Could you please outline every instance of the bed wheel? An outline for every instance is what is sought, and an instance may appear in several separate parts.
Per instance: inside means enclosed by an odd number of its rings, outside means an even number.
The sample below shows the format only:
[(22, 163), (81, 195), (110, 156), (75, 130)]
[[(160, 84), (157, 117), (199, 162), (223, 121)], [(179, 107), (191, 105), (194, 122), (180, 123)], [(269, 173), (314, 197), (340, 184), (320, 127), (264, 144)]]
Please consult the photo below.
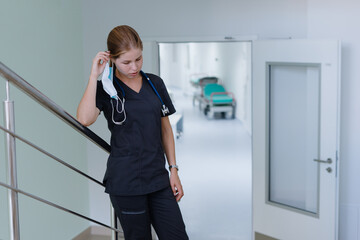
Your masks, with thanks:
[(207, 115), (209, 110), (208, 110), (207, 106), (205, 109), (204, 107), (204, 114)]

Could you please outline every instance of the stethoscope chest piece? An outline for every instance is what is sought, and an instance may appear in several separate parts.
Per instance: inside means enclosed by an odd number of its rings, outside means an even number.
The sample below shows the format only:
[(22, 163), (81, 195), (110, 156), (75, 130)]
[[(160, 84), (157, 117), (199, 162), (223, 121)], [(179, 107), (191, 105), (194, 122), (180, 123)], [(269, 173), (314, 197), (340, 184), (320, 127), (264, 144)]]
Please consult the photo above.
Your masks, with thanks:
[(161, 109), (163, 116), (167, 116), (168, 113), (169, 115), (169, 109), (164, 105), (162, 105), (162, 109)]

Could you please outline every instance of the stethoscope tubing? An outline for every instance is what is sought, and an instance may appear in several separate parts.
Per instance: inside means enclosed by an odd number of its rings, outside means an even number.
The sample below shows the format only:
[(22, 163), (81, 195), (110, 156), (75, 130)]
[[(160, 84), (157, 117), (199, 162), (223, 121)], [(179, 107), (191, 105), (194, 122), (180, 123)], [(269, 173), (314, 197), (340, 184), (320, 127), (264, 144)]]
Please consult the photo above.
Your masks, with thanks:
[(141, 76), (143, 76), (147, 79), (152, 88), (160, 100), (161, 104), (164, 105), (165, 105), (161, 97), (153, 84), (149, 77), (142, 71), (139, 72), (143, 75)]
[[(118, 79), (114, 78), (111, 79), (113, 79), (113, 83), (115, 81), (119, 87), (121, 91), (122, 95), (122, 99), (117, 96), (116, 95), (117, 98), (116, 99), (117, 103), (115, 108), (118, 113), (124, 113), (124, 118), (122, 121), (118, 122), (117, 123), (114, 119), (114, 108), (111, 98), (110, 100), (112, 107), (113, 111), (112, 112), (112, 120), (115, 124), (120, 125), (121, 125), (125, 122), (126, 118), (125, 105), (125, 92), (123, 88), (119, 82)], [(151, 87), (156, 94), (160, 101), (162, 105), (162, 109), (161, 109), (164, 116), (169, 112), (168, 108), (165, 105), (160, 95), (156, 89), (154, 85), (148, 76), (141, 70), (140, 72), (142, 76), (146, 78)], [(120, 101), (122, 109), (119, 112), (118, 107), (118, 101)], [(112, 74), (112, 78), (114, 76), (114, 74)]]
[[(140, 71), (141, 75), (145, 77), (152, 88), (153, 90), (156, 94), (160, 101), (162, 105), (165, 105), (160, 95), (156, 89), (154, 85), (148, 76), (142, 71)], [(121, 90), (123, 98), (124, 100), (125, 98), (125, 92), (123, 88), (120, 84), (116, 78), (112, 79), (115, 80), (115, 81)]]

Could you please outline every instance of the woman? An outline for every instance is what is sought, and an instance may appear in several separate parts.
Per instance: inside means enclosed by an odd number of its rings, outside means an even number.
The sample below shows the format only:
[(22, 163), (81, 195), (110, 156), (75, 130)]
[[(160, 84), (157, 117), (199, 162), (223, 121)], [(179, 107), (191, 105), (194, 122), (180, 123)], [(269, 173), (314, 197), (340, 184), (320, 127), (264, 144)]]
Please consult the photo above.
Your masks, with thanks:
[[(112, 204), (123, 228), (125, 239), (151, 239), (151, 226), (152, 224), (160, 240), (188, 239), (178, 203), (184, 194), (178, 174), (178, 168), (176, 164), (174, 140), (172, 131), (168, 116), (175, 111), (163, 81), (158, 76), (141, 72), (143, 61), (142, 52), (143, 48), (141, 39), (136, 31), (130, 27), (125, 25), (116, 27), (109, 33), (107, 41), (108, 51), (98, 53), (93, 60), (91, 72), (88, 85), (78, 107), (77, 118), (83, 125), (88, 126), (95, 122), (102, 110), (108, 122), (108, 127), (111, 132), (111, 150), (104, 179), (105, 192), (109, 193)], [(115, 88), (116, 97), (109, 95), (106, 82), (96, 80), (107, 68), (113, 76), (113, 82), (110, 87)], [(165, 167), (164, 151), (169, 165), (170, 177)]]

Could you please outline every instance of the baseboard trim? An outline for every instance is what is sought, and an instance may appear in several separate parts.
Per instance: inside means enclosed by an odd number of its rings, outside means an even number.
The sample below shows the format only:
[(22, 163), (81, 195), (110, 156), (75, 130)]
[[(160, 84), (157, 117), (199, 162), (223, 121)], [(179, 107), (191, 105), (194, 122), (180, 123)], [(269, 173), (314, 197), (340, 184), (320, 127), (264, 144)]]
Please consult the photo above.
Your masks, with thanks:
[(256, 232), (255, 233), (255, 240), (278, 240), (278, 239), (270, 237), (266, 235)]

